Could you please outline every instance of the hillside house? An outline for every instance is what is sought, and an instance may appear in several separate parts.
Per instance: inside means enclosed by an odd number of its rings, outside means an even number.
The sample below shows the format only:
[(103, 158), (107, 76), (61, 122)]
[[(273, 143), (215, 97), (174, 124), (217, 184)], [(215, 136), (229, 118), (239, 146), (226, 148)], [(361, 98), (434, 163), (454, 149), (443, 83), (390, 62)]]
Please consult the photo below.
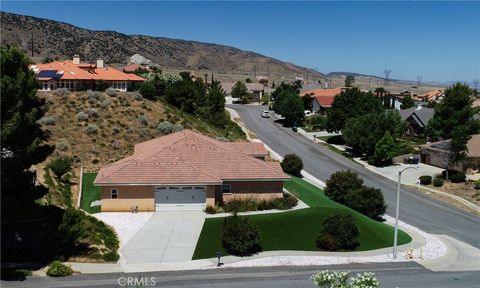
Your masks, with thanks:
[[(253, 95), (253, 101), (257, 102), (260, 101), (263, 95), (264, 91), (265, 88), (263, 84), (259, 83), (245, 83), (245, 85), (247, 89), (247, 91)], [(222, 82), (221, 85), (223, 89), (226, 93), (227, 97), (230, 96), (231, 98), (231, 93), (235, 83), (227, 82)]]
[(145, 79), (134, 74), (128, 74), (111, 67), (105, 67), (103, 59), (98, 58), (95, 64), (81, 62), (79, 56), (75, 55), (72, 60), (60, 61), (55, 61), (50, 63), (30, 65), (30, 69), (32, 69), (40, 83), (39, 90), (48, 91), (60, 88), (65, 88), (74, 91), (91, 89), (95, 89), (98, 81), (105, 81), (110, 87), (120, 91), (126, 91), (132, 87), (134, 83), (143, 82)]
[(407, 122), (408, 126), (405, 135), (410, 136), (416, 136), (423, 133), (429, 121), (433, 118), (434, 114), (434, 108), (413, 107), (399, 111), (401, 118)]
[(343, 92), (349, 88), (343, 87), (327, 89), (320, 89), (306, 90), (300, 93), (301, 98), (302, 97), (308, 94), (313, 97), (312, 108), (312, 112), (319, 113), (325, 113), (329, 109), (330, 109), (336, 96)]

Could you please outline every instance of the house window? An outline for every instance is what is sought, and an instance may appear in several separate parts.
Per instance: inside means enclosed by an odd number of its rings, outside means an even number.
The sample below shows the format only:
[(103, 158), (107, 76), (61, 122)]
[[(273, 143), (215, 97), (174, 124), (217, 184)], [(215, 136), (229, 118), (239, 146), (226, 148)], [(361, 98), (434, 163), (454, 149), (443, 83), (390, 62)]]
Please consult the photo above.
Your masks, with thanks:
[(155, 189), (156, 191), (161, 190), (165, 190), (168, 188), (165, 186), (156, 186)]
[(118, 190), (116, 189), (111, 189), (111, 199), (117, 199), (118, 197)]
[(231, 193), (231, 184), (223, 184), (222, 187), (222, 193)]

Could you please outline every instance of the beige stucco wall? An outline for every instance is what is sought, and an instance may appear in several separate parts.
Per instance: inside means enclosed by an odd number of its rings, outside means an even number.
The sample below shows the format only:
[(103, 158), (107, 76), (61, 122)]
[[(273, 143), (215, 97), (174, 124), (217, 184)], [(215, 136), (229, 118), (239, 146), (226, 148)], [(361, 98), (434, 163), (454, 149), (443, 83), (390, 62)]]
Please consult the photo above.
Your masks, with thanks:
[[(131, 211), (131, 207), (138, 206), (139, 211), (155, 211), (154, 186), (101, 186), (101, 212), (114, 211)], [(111, 199), (111, 189), (118, 189), (118, 199)]]
[(140, 199), (131, 198), (127, 199), (101, 199), (101, 212), (128, 212), (132, 211), (132, 207), (138, 206), (139, 211), (155, 211), (155, 202), (153, 198), (144, 198)]

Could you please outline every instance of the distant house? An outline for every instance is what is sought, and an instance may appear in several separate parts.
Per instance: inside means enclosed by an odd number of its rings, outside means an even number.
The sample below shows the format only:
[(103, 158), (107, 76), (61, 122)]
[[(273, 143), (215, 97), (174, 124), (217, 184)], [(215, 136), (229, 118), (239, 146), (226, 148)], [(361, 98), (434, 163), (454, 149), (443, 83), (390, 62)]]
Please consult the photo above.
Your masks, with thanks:
[[(451, 140), (444, 140), (426, 144), (421, 146), (421, 151), (422, 163), (442, 168), (446, 168), (447, 167), (450, 150)], [(467, 145), (468, 150), (467, 155), (468, 161), (468, 165), (464, 163), (459, 163), (454, 166), (448, 168), (450, 169), (470, 174), (478, 172), (480, 169), (480, 134), (474, 134), (468, 142)]]
[(343, 92), (349, 88), (343, 87), (338, 88), (326, 89), (320, 89), (306, 90), (301, 92), (300, 95), (302, 97), (308, 94), (314, 98), (312, 104), (312, 112), (320, 113), (324, 113), (327, 109), (331, 108), (331, 107), (336, 96)]
[(99, 58), (95, 64), (80, 62), (80, 57), (76, 54), (72, 60), (50, 62), (52, 63), (29, 65), (34, 72), (40, 84), (39, 90), (49, 91), (61, 88), (65, 88), (71, 91), (94, 89), (98, 81), (106, 81), (110, 87), (120, 91), (126, 91), (136, 82), (142, 82), (146, 79), (133, 74), (128, 74), (111, 67), (105, 67), (103, 59)]
[(408, 136), (416, 136), (424, 132), (424, 130), (428, 123), (433, 117), (434, 113), (434, 109), (430, 108), (423, 108), (419, 109), (414, 107), (399, 111), (401, 118), (408, 123), (408, 127), (405, 133)]
[(426, 92), (427, 93), (417, 95), (414, 99), (417, 101), (428, 102), (434, 101), (436, 102), (442, 100), (444, 96), (445, 95), (444, 90), (438, 89), (434, 90), (433, 90)]
[[(259, 83), (245, 83), (245, 85), (247, 89), (247, 91), (253, 95), (254, 99), (253, 101), (260, 101), (261, 98), (264, 93), (265, 87), (263, 84)], [(235, 84), (234, 82), (222, 82), (221, 85), (223, 89), (226, 93), (227, 97), (229, 96), (231, 97), (232, 90)]]

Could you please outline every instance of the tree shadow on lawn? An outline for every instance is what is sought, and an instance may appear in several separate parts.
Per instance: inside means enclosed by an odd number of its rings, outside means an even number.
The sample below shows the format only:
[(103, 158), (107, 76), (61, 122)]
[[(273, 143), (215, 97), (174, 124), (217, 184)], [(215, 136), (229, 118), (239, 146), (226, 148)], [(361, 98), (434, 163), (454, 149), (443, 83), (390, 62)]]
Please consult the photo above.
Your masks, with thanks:
[(253, 247), (244, 253), (237, 253), (236, 251), (232, 251), (225, 246), (227, 245), (223, 245), (223, 247), (227, 253), (228, 253), (233, 256), (243, 257), (247, 257), (255, 255), (263, 251), (262, 247), (258, 244), (255, 244)]

